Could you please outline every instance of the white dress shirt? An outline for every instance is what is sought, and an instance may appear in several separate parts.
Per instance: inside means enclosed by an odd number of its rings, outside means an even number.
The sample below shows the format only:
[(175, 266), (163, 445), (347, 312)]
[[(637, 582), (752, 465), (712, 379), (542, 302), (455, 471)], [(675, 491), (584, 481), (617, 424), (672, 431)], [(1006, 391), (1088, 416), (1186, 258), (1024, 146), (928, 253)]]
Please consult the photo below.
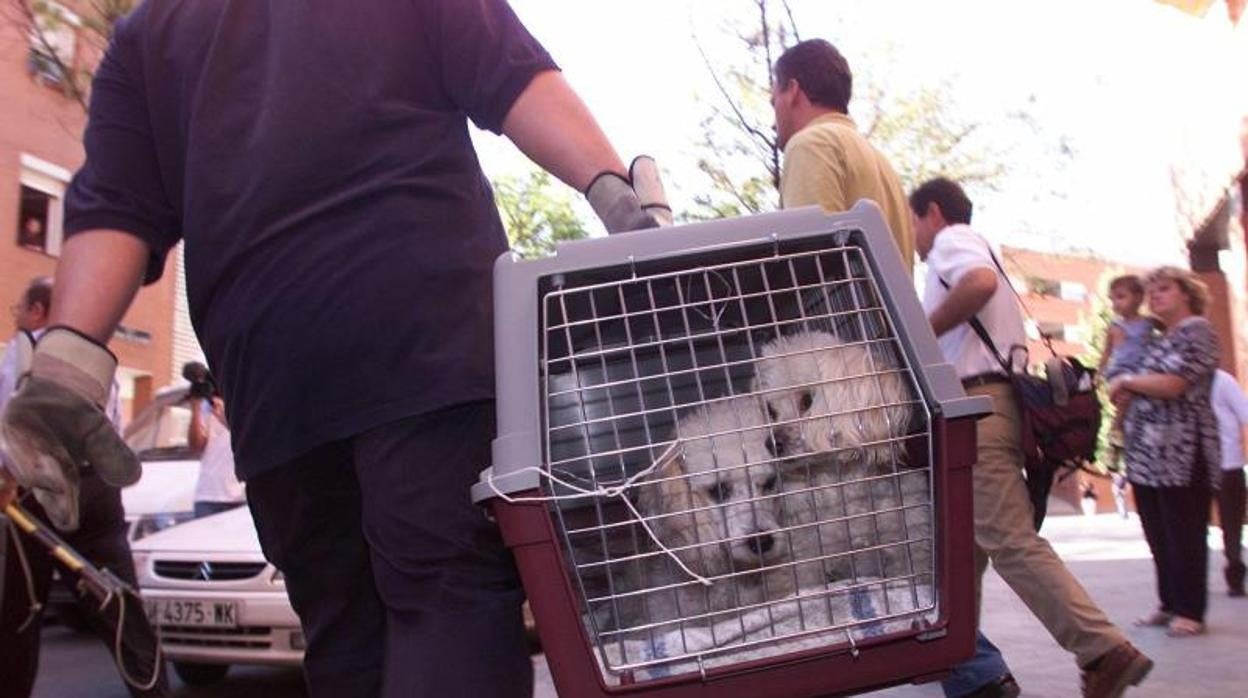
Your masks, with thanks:
[[(937, 234), (926, 260), (927, 270), (923, 300), (924, 311), (929, 314), (945, 300), (949, 292), (941, 282), (943, 278), (952, 288), (969, 271), (980, 268), (990, 269), (998, 276), (998, 287), (987, 303), (976, 315), (1001, 353), (1006, 353), (1015, 345), (1027, 346), (1022, 315), (1013, 292), (993, 261), (993, 253), (989, 243), (968, 225), (956, 224), (945, 228)], [(945, 360), (952, 364), (961, 379), (985, 373), (1003, 373), (1002, 366), (967, 322), (954, 327), (939, 338), (938, 343)]]
[(1221, 444), (1222, 462), (1222, 469), (1226, 471), (1239, 470), (1248, 461), (1243, 448), (1242, 431), (1248, 424), (1248, 398), (1233, 377), (1224, 370), (1218, 369), (1214, 376), (1210, 402), (1217, 420)]

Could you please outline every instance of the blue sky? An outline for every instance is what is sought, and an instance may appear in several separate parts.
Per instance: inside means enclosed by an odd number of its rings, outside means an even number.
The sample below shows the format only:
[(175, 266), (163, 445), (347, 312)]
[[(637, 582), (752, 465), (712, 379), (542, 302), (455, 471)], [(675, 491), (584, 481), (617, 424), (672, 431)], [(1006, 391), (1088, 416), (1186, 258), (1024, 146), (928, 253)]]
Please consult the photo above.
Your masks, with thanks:
[[(960, 118), (980, 123), (984, 141), (1003, 155), (1010, 172), (997, 191), (977, 192), (976, 226), (1001, 242), (1045, 249), (1089, 249), (1112, 259), (1141, 263), (1179, 260), (1170, 162), (1195, 183), (1210, 180), (1233, 167), (1239, 116), (1248, 113), (1248, 95), (1231, 93), (1232, 65), (1248, 65), (1244, 27), (1233, 36), (1219, 6), (1200, 21), (1148, 0), (1050, 0), (1044, 3), (982, 0), (794, 0), (791, 4), (804, 38), (820, 36), (838, 44), (858, 74), (902, 92), (923, 84), (948, 84), (947, 101)], [(741, 0), (511, 0), (518, 14), (561, 64), (568, 79), (584, 97), (625, 159), (642, 152), (654, 155), (666, 171), (674, 205), (684, 207), (702, 184), (694, 169), (693, 141), (716, 95), (692, 38), (695, 32), (714, 60), (729, 60), (738, 52), (721, 28), (727, 18), (750, 15), (752, 3)], [(479, 140), (483, 163), (491, 176), (522, 172), (527, 164), (507, 141), (484, 135)], [(1035, 133), (1004, 117), (1023, 108), (1040, 128)]]

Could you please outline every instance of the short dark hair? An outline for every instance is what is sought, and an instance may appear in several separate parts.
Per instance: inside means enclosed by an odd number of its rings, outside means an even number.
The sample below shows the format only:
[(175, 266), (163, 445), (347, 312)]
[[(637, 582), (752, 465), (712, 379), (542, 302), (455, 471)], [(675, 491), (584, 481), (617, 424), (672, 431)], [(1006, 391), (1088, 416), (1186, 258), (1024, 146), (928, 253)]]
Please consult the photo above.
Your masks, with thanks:
[(1109, 283), (1108, 289), (1112, 291), (1119, 288), (1122, 288), (1132, 295), (1143, 296), (1145, 291), (1143, 283), (1139, 276), (1135, 274), (1128, 274), (1114, 277)]
[(910, 206), (915, 215), (921, 217), (925, 215), (931, 203), (936, 203), (946, 221), (953, 223), (969, 224), (971, 220), (973, 205), (960, 185), (946, 177), (937, 177), (923, 183), (911, 193), (909, 200)]
[(29, 308), (36, 304), (41, 304), (44, 308), (45, 312), (51, 309), (53, 279), (45, 276), (32, 279), (23, 296), (23, 307)]
[(795, 80), (808, 99), (814, 104), (848, 113), (848, 104), (852, 95), (852, 74), (845, 58), (830, 42), (822, 39), (811, 39), (799, 43), (786, 50), (775, 63), (775, 77), (779, 88), (783, 89), (790, 80)]

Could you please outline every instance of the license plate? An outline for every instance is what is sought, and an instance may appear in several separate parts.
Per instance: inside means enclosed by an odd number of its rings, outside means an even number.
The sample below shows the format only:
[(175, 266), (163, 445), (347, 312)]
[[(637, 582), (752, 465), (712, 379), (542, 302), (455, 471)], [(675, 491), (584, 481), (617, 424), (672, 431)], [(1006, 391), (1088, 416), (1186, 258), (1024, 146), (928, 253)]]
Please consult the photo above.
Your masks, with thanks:
[(191, 600), (159, 599), (147, 601), (145, 605), (148, 618), (152, 623), (163, 626), (230, 627), (236, 627), (239, 622), (239, 603), (233, 602)]

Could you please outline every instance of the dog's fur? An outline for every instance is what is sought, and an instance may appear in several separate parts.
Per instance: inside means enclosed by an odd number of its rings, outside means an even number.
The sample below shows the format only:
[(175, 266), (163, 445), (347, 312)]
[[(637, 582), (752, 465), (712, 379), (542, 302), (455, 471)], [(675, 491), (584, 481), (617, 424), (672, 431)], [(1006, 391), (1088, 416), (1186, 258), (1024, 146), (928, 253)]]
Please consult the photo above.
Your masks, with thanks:
[(695, 582), (666, 556), (657, 556), (646, 569), (645, 589), (680, 584), (678, 588), (646, 595), (645, 611), (649, 622), (672, 620), (790, 596), (797, 587), (825, 583), (815, 566), (800, 567), (796, 580), (792, 563), (796, 554), (809, 556), (814, 527), (804, 536), (783, 531), (790, 515), (780, 494), (784, 475), (765, 446), (772, 433), (761, 401), (747, 396), (708, 403), (681, 417), (676, 424), (677, 453), (639, 487), (638, 507), (661, 542), (675, 551), (684, 564), (706, 578), (732, 574), (708, 587)]
[(927, 470), (901, 470), (896, 466), (905, 459), (904, 447), (896, 441), (908, 433), (913, 419), (914, 392), (894, 362), (860, 344), (847, 344), (827, 332), (804, 331), (767, 342), (757, 362), (753, 389), (764, 402), (775, 427), (775, 440), (767, 445), (777, 457), (787, 459), (787, 481), (803, 481), (809, 492), (793, 495), (786, 504), (800, 522), (819, 522), (817, 544), (827, 556), (854, 550), (858, 552), (829, 559), (825, 567), (829, 581), (927, 572), (931, 564), (931, 542), (904, 543), (909, 540), (930, 537), (930, 490)]
[(914, 393), (894, 360), (880, 352), (872, 352), (865, 344), (846, 344), (833, 334), (817, 331), (804, 331), (774, 339), (764, 345), (755, 366), (754, 391), (760, 394), (776, 427), (777, 437), (773, 447), (778, 457), (813, 456), (824, 462), (826, 455), (845, 465), (861, 459), (873, 465), (891, 464), (905, 456), (900, 449), (893, 449), (892, 442), (908, 432), (912, 421)]

